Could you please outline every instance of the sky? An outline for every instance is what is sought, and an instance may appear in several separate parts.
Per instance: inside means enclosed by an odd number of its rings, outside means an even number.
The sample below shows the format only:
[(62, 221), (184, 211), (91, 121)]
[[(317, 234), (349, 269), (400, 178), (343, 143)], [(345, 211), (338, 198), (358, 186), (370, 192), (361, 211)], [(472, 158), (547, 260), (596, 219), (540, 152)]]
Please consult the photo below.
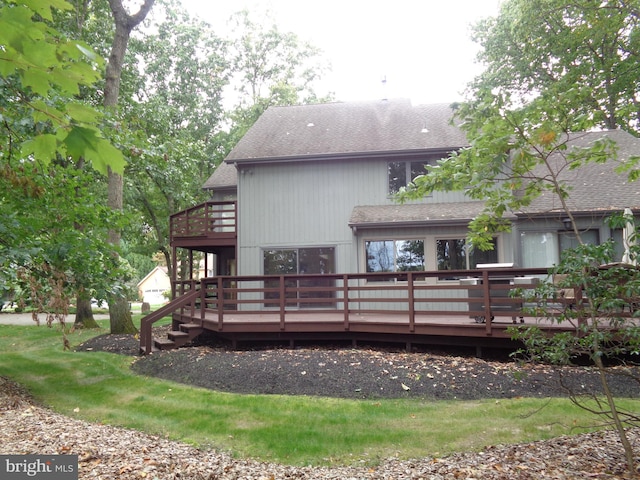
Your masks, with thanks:
[(246, 7), (251, 13), (251, 18), (258, 20), (269, 10), (280, 31), (296, 33), (301, 39), (321, 49), (332, 69), (316, 87), (316, 91), (320, 96), (332, 91), (337, 101), (366, 101), (384, 98), (409, 98), (413, 104), (461, 101), (464, 88), (481, 70), (475, 59), (479, 47), (470, 40), (470, 25), (481, 19), (498, 13), (500, 0), (326, 0), (313, 2), (306, 0), (182, 0), (182, 4), (188, 11), (211, 24), (220, 35), (228, 30), (227, 21), (232, 14)]

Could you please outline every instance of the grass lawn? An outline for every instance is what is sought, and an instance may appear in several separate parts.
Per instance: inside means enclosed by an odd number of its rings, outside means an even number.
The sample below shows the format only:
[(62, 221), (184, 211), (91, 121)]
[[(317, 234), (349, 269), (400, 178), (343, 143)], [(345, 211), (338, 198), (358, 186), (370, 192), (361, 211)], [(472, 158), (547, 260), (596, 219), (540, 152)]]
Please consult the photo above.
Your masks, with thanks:
[[(526, 442), (587, 431), (597, 420), (564, 399), (528, 399), (522, 398), (478, 401), (376, 400), (347, 400), (300, 396), (239, 395), (212, 391), (136, 375), (128, 369), (134, 358), (107, 353), (63, 351), (60, 328), (0, 325), (0, 375), (9, 377), (28, 388), (38, 401), (61, 413), (84, 420), (127, 427), (208, 448), (228, 451), (237, 457), (248, 457), (293, 465), (345, 465), (374, 464), (382, 459), (396, 456), (402, 458), (439, 457), (451, 452), (477, 450), (487, 445)], [(99, 322), (105, 330), (71, 332), (68, 336), (73, 347), (95, 335), (106, 333), (107, 321)], [(630, 409), (640, 410), (640, 401), (621, 400), (620, 404)]]

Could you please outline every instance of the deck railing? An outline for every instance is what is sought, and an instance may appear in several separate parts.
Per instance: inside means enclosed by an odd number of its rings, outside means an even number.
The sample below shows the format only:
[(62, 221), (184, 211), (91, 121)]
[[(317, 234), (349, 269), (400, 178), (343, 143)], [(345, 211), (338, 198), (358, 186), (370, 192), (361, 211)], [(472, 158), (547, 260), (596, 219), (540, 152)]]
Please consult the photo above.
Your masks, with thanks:
[(224, 276), (201, 279), (201, 299), (204, 314), (217, 314), (219, 329), (223, 328), (225, 315), (244, 315), (248, 318), (257, 314), (277, 314), (283, 329), (289, 315), (329, 313), (341, 313), (347, 329), (349, 321), (354, 315), (383, 315), (387, 313), (406, 314), (410, 333), (414, 330), (416, 317), (420, 315), (439, 316), (458, 316), (462, 314), (476, 319), (477, 323), (486, 323), (487, 332), (491, 331), (491, 321), (494, 316), (517, 317), (523, 314), (523, 298), (513, 295), (515, 289), (534, 289), (539, 278), (547, 275), (546, 269), (487, 269), (458, 271), (376, 273), (358, 274), (321, 274), (254, 276)]
[[(494, 317), (510, 317), (514, 319), (523, 315), (524, 299), (513, 292), (535, 288), (538, 279), (548, 277), (547, 269), (492, 268), (475, 270), (402, 272), (390, 273), (245, 276), (224, 276), (205, 278), (190, 288), (188, 293), (178, 297), (163, 309), (163, 316), (186, 308), (189, 316), (202, 322), (205, 318), (217, 320), (217, 330), (224, 330), (226, 316), (233, 316), (237, 325), (239, 315), (251, 322), (257, 316), (276, 318), (281, 330), (286, 330), (288, 318), (301, 315), (326, 313), (339, 314), (347, 331), (351, 321), (360, 316), (384, 318), (385, 314), (401, 315), (406, 319), (407, 333), (415, 332), (416, 320), (422, 315), (442, 318), (465, 315), (484, 325), (486, 335), (491, 335)], [(152, 318), (146, 317), (141, 328), (141, 350), (151, 352), (151, 325), (162, 317), (154, 314)]]
[(200, 296), (199, 290), (195, 289), (175, 299), (168, 304), (144, 317), (141, 321), (140, 334), (140, 352), (147, 354), (151, 353), (153, 344), (152, 329), (153, 324), (165, 317), (170, 315), (176, 311), (190, 306), (193, 309), (196, 305), (196, 301)]
[(178, 237), (184, 238), (197, 237), (206, 237), (210, 238), (218, 236), (224, 237), (236, 235), (236, 221), (237, 217), (236, 202), (230, 201), (219, 201), (221, 202), (208, 201), (170, 216), (170, 235), (171, 241)]

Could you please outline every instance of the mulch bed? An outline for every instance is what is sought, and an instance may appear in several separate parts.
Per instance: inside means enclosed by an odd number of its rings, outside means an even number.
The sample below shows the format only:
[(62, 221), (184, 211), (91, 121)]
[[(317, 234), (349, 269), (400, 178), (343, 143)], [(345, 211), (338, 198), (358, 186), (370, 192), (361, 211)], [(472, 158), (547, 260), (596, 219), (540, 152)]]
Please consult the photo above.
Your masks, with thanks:
[[(393, 348), (347, 348), (329, 345), (290, 349), (275, 346), (251, 350), (231, 350), (224, 345), (204, 343), (138, 357), (131, 369), (140, 374), (220, 391), (248, 394), (312, 395), (340, 398), (368, 399), (385, 398), (415, 398), (472, 400), (485, 398), (550, 397), (599, 393), (601, 389), (598, 374), (593, 368), (583, 366), (569, 367), (523, 364), (508, 360), (487, 360), (461, 355), (457, 352), (427, 351), (409, 353)], [(611, 366), (608, 371), (610, 386), (617, 397), (640, 398), (640, 369), (636, 366)], [(98, 336), (79, 346), (78, 350), (106, 351), (128, 355), (139, 355), (139, 341), (131, 335), (107, 335)]]

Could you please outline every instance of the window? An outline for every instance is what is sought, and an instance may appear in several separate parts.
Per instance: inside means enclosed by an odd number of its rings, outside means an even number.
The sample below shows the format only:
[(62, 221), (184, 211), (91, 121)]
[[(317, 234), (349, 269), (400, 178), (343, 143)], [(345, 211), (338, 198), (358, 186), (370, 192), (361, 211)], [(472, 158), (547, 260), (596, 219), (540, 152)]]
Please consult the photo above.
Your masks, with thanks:
[[(573, 231), (569, 231), (565, 232), (559, 232), (559, 242), (560, 252), (563, 252), (564, 250), (576, 248), (579, 244), (577, 237)], [(594, 230), (588, 230), (580, 232), (580, 236), (583, 242), (588, 244), (597, 245), (599, 244), (599, 238), (598, 231)]]
[(612, 229), (610, 238), (614, 241), (614, 257), (617, 261), (617, 259), (622, 259), (625, 251), (624, 240), (624, 236), (623, 229)]
[[(335, 247), (322, 247), (320, 248), (301, 248), (265, 250), (263, 254), (264, 268), (264, 275), (309, 274), (324, 274), (335, 273)], [(334, 297), (334, 292), (330, 290), (325, 292), (305, 289), (315, 289), (319, 287), (333, 287), (333, 281), (329, 279), (314, 278), (310, 279), (288, 280), (285, 286), (294, 290), (286, 293), (288, 306), (312, 307), (316, 306), (325, 307), (333, 307), (333, 303), (314, 301), (303, 302), (299, 300), (307, 298), (321, 299)], [(279, 299), (279, 292), (265, 292), (265, 299)], [(278, 288), (278, 281), (265, 281), (265, 288)], [(273, 307), (277, 304), (268, 302), (264, 306)]]
[(559, 257), (559, 251), (557, 234), (554, 232), (522, 232), (521, 237), (522, 259), (523, 267), (549, 267), (558, 263)]
[[(567, 231), (565, 232), (521, 232), (521, 238), (522, 260), (523, 267), (550, 267), (559, 263), (561, 252), (567, 249), (574, 248), (578, 245), (577, 238), (573, 232)], [(586, 243), (599, 244), (598, 231), (594, 230), (581, 232), (582, 240)]]
[[(463, 238), (450, 238), (446, 239), (436, 239), (436, 257), (437, 269), (442, 271), (451, 270), (458, 270), (475, 269), (478, 264), (489, 263), (498, 263), (498, 258), (497, 239), (493, 239), (493, 250), (482, 250), (476, 249)], [(454, 280), (459, 278), (458, 277), (453, 276), (440, 279)]]
[(426, 159), (425, 161), (415, 162), (388, 162), (388, 190), (390, 195), (398, 193), (401, 188), (406, 186), (418, 176), (426, 174), (426, 168), (425, 164), (429, 162)]
[(366, 263), (366, 273), (383, 272), (416, 271), (424, 270), (424, 240), (375, 240), (375, 241), (365, 241)]
[(466, 269), (466, 241), (463, 239), (438, 239), (436, 243), (437, 269), (440, 270), (457, 270)]

